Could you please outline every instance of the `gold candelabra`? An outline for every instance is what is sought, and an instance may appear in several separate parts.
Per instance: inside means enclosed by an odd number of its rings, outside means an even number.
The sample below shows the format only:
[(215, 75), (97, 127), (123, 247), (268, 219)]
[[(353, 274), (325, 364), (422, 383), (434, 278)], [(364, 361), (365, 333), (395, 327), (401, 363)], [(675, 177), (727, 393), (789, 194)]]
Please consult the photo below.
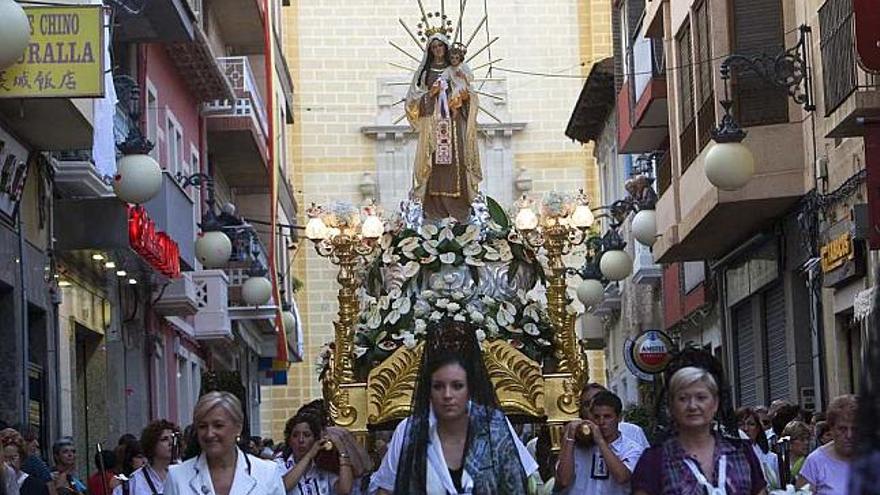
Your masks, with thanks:
[(595, 219), (584, 192), (573, 198), (555, 193), (549, 194), (541, 206), (540, 218), (533, 210), (533, 202), (525, 196), (517, 203), (519, 210), (514, 223), (526, 243), (534, 249), (544, 248), (548, 259), (547, 287), (548, 313), (555, 330), (553, 336), (554, 354), (557, 364), (557, 372), (570, 374), (572, 378), (565, 402), (567, 406), (576, 399), (577, 393), (586, 380), (586, 362), (575, 332), (575, 316), (567, 310), (571, 301), (567, 293), (566, 277), (569, 269), (565, 264), (563, 257), (571, 252), (573, 248), (583, 243)]
[(359, 304), (356, 291), (360, 283), (358, 268), (375, 251), (376, 241), (384, 232), (384, 224), (372, 207), (365, 208), (366, 218), (361, 223), (361, 214), (354, 206), (340, 203), (327, 210), (313, 203), (307, 212), (310, 218), (306, 228), (306, 236), (314, 242), (317, 253), (339, 267), (336, 279), (340, 286), (337, 297), (339, 306), (337, 319), (334, 323), (335, 337), (330, 373), (324, 380), (324, 393), (330, 405), (330, 412), (339, 425), (345, 426), (355, 420), (356, 411), (350, 405), (346, 391), (339, 386), (354, 383), (354, 332), (359, 310)]

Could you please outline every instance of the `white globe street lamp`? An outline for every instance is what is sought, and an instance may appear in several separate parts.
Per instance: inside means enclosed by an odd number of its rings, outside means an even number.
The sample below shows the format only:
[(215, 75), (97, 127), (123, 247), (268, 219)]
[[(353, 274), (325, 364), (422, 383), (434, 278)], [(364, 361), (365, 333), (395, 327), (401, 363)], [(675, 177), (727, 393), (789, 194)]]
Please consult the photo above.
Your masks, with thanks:
[(579, 301), (588, 309), (602, 302), (604, 295), (604, 287), (600, 280), (592, 279), (586, 279), (577, 287), (576, 292)]
[(710, 183), (721, 190), (734, 191), (746, 186), (753, 176), (755, 171), (754, 157), (748, 148), (740, 142), (730, 141), (732, 142), (713, 142), (708, 151), (705, 158), (705, 173)]
[(17, 61), (24, 53), (30, 39), (30, 24), (22, 7), (15, 0), (0, 0), (0, 70), (8, 67)]
[(242, 286), (242, 297), (246, 305), (251, 306), (258, 306), (265, 305), (270, 299), (272, 291), (272, 284), (265, 276), (251, 276), (246, 280)]
[(618, 281), (623, 280), (629, 276), (632, 270), (632, 266), (633, 262), (629, 254), (624, 251), (619, 249), (605, 251), (600, 259), (599, 267), (602, 274), (606, 279), (613, 281)]
[(127, 203), (138, 204), (145, 203), (157, 195), (161, 188), (162, 182), (162, 171), (158, 163), (150, 156), (146, 154), (130, 154), (122, 157), (117, 163), (117, 171), (112, 184), (113, 189), (119, 199)]
[(195, 249), (197, 258), (206, 268), (215, 268), (224, 266), (228, 261), (232, 253), (232, 245), (231, 241), (227, 235), (221, 231), (207, 231), (199, 234), (195, 244)]
[(645, 209), (637, 211), (632, 220), (631, 227), (632, 234), (635, 239), (642, 244), (650, 247), (654, 245), (657, 239), (656, 211), (652, 209)]
[(291, 311), (283, 311), (281, 315), (282, 326), (284, 330), (288, 334), (294, 330), (296, 323), (296, 319), (294, 315)]

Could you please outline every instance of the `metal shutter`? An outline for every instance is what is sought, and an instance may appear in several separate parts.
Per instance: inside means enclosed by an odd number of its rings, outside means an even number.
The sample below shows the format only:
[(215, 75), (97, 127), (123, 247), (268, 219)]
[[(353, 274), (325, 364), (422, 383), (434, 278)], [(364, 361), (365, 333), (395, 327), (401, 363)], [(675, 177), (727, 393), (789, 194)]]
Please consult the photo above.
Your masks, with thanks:
[[(733, 22), (734, 42), (733, 51), (738, 54), (751, 57), (763, 54), (774, 57), (784, 49), (783, 13), (781, 0), (733, 0)], [(733, 76), (734, 114), (741, 127), (788, 122), (788, 98), (786, 90), (767, 83), (758, 75), (744, 67), (734, 64)]]
[(786, 341), (786, 313), (784, 289), (780, 282), (764, 293), (763, 315), (766, 332), (766, 357), (769, 385), (769, 402), (778, 399), (790, 399), (789, 392), (788, 359)]
[(819, 16), (824, 85), (825, 116), (829, 116), (856, 88), (854, 48), (853, 21), (853, 9), (852, 0), (828, 0), (819, 10)]
[(758, 406), (758, 390), (757, 381), (754, 329), (751, 299), (733, 309), (732, 316), (733, 334), (736, 347), (735, 354), (736, 369), (735, 373), (737, 384), (737, 397), (739, 406)]

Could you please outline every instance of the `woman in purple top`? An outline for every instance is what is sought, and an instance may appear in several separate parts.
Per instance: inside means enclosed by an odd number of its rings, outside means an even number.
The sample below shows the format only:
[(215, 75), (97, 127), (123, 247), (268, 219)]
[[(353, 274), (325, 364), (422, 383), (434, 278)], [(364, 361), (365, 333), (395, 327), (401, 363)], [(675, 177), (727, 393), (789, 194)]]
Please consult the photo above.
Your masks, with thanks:
[(751, 495), (766, 494), (766, 483), (759, 463), (750, 445), (738, 439), (728, 438), (713, 430), (713, 426), (720, 404), (718, 383), (711, 373), (701, 368), (687, 366), (676, 371), (669, 381), (668, 405), (674, 425), (675, 434), (660, 445), (650, 448), (644, 452), (636, 467), (631, 480), (633, 494), (638, 495)]

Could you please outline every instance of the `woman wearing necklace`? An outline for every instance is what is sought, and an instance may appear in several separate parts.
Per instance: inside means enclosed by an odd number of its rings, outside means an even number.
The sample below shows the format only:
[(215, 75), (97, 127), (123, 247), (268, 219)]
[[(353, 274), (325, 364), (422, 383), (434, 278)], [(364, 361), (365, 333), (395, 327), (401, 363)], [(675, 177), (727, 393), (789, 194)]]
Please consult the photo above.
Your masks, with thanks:
[(449, 54), (450, 41), (442, 28), (428, 28), (427, 33), (428, 38), (423, 60), (413, 76), (406, 98), (406, 115), (413, 128), (419, 136), (414, 166), (414, 175), (412, 195), (422, 201), (426, 219), (439, 220), (450, 216), (464, 223), (469, 216), (470, 206), (476, 196), (482, 177), (477, 139), (477, 125), (476, 118), (479, 111), (479, 103), (476, 95), (462, 88), (460, 98), (461, 106), (454, 115), (449, 106), (452, 89), (442, 75), (450, 65)]
[(180, 433), (178, 427), (174, 424), (165, 420), (158, 420), (147, 425), (141, 433), (140, 444), (148, 460), (147, 464), (136, 470), (130, 475), (128, 481), (114, 489), (113, 495), (162, 495), (165, 481), (174, 455), (172, 446), (174, 436)]
[(196, 404), (193, 414), (197, 442), (200, 452), (196, 456), (170, 468), (164, 487), (164, 495), (285, 495), (283, 483), (276, 464), (245, 453), (238, 448), (236, 440), (241, 434), (245, 422), (240, 401), (233, 394), (226, 392), (211, 392), (202, 396)]
[(668, 394), (668, 405), (674, 425), (675, 434), (660, 445), (650, 448), (644, 452), (632, 476), (632, 490), (635, 495), (753, 495), (766, 494), (766, 483), (759, 463), (750, 445), (737, 438), (729, 438), (714, 429), (715, 417), (719, 409), (719, 385), (714, 375), (705, 369), (692, 366), (685, 366), (674, 373), (669, 381)]

